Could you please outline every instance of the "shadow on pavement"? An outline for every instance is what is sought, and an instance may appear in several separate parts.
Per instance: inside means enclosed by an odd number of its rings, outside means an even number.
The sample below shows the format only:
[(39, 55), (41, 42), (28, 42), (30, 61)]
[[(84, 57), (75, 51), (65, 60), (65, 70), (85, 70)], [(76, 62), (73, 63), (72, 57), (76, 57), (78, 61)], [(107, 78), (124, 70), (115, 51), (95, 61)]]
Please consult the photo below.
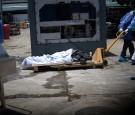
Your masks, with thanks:
[(96, 106), (92, 106), (94, 107), (89, 107), (83, 108), (79, 110), (74, 114), (76, 115), (122, 115), (120, 112), (114, 109), (106, 107)]
[(10, 109), (1, 110), (0, 108), (0, 115), (27, 115), (25, 114), (24, 114), (14, 111)]

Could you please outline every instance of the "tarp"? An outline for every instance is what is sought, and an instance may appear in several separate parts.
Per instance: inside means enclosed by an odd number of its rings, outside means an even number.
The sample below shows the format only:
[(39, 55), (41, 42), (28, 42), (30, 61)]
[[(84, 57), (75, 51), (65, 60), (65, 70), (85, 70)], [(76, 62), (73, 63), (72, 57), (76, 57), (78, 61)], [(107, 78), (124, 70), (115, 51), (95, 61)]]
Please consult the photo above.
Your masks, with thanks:
[(6, 51), (3, 47), (1, 43), (0, 44), (0, 58), (8, 58), (9, 56)]
[(44, 54), (43, 56), (30, 56), (24, 59), (21, 65), (21, 69), (27, 69), (32, 67), (32, 64), (41, 64), (48, 65), (52, 65), (56, 64), (54, 65), (61, 64), (70, 64), (74, 61), (73, 60), (71, 56), (74, 51), (73, 49), (67, 49), (69, 50), (58, 52), (57, 52), (51, 55), (47, 54), (48, 55)]

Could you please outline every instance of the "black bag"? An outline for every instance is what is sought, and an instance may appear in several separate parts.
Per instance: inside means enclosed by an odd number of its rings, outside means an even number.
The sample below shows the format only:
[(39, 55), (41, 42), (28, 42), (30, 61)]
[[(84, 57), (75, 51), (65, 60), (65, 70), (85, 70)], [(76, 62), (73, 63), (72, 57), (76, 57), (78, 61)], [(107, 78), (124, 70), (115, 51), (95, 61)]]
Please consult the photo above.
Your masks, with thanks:
[(73, 61), (80, 62), (81, 64), (85, 64), (87, 60), (90, 60), (91, 59), (90, 55), (85, 52), (81, 51), (77, 51), (77, 49), (71, 56), (73, 59)]

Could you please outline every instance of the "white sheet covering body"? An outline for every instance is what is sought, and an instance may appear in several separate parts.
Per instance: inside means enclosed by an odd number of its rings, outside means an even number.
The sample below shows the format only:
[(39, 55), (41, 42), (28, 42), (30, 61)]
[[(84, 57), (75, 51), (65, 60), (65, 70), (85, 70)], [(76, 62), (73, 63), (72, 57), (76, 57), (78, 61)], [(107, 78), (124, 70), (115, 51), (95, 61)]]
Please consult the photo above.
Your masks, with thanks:
[(27, 69), (31, 68), (32, 64), (43, 64), (48, 65), (52, 65), (56, 64), (54, 65), (61, 64), (72, 64), (73, 60), (71, 56), (71, 54), (75, 51), (72, 49), (67, 49), (69, 50), (53, 53), (55, 54), (49, 55), (50, 54), (45, 55), (45, 54), (42, 56), (30, 56), (24, 59), (21, 65), (21, 69)]

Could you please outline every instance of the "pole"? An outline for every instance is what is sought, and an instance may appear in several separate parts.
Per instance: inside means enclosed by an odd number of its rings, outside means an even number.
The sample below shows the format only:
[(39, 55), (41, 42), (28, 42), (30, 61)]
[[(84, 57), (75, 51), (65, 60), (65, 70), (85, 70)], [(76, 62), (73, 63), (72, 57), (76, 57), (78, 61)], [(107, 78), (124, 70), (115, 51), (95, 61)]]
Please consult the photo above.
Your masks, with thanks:
[(1, 102), (1, 105), (2, 109), (5, 109), (6, 107), (4, 94), (4, 88), (3, 83), (2, 76), (0, 76), (0, 94), (1, 100), (0, 98)]
[(3, 28), (2, 30), (3, 26), (3, 22), (2, 9), (2, 0), (0, 0), (0, 44), (4, 43), (3, 42)]
[(4, 19), (3, 18), (2, 13), (2, 0), (0, 0), (0, 20)]

